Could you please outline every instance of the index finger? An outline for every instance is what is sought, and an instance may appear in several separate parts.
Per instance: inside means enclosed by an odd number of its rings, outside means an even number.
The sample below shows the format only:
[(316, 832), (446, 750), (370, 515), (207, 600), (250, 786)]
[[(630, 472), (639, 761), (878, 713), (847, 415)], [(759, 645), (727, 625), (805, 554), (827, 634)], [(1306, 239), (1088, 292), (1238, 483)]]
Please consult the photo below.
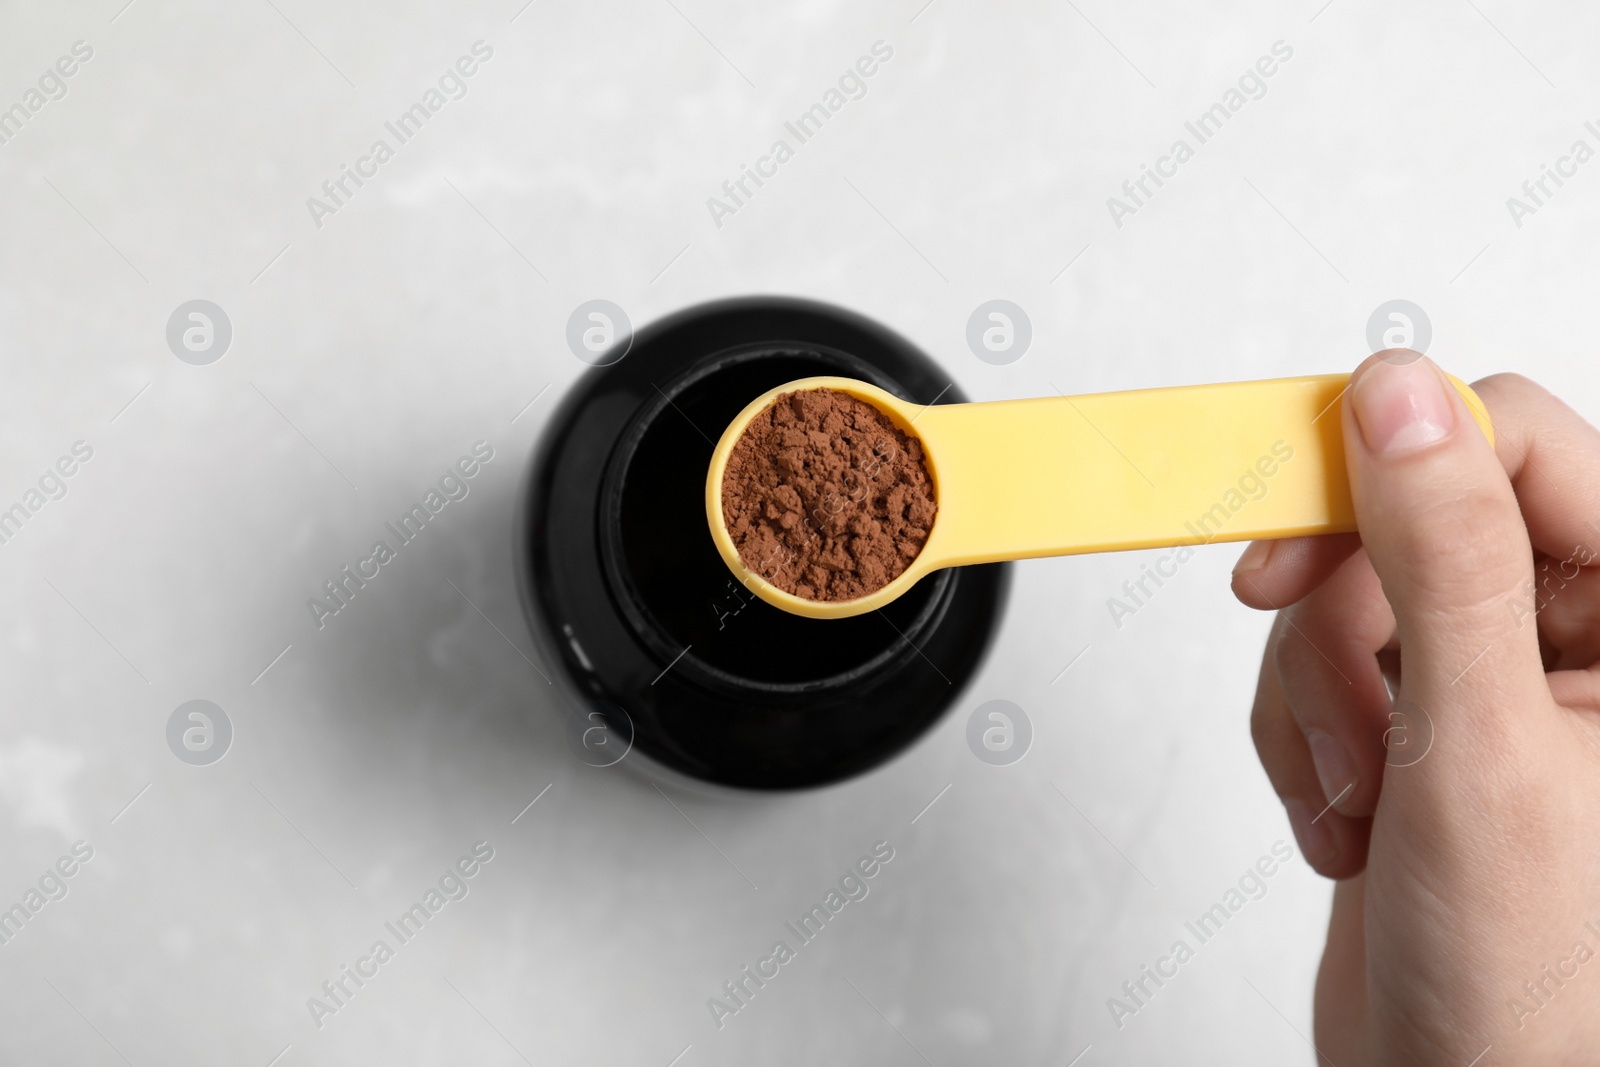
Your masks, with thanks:
[(1579, 546), (1589, 546), (1591, 559), (1600, 554), (1600, 432), (1554, 395), (1520, 374), (1500, 374), (1482, 380), (1473, 386), (1488, 409), (1495, 429), (1496, 452), (1512, 483), (1532, 543), (1537, 550), (1553, 557), (1566, 558)]
[[(1600, 559), (1600, 433), (1567, 405), (1534, 382), (1518, 374), (1498, 374), (1472, 384), (1488, 410), (1495, 430), (1495, 451), (1512, 484), (1533, 547), (1548, 556), (1587, 565)], [(1357, 534), (1339, 534), (1254, 543), (1242, 556), (1232, 585), (1236, 596), (1248, 606), (1269, 611), (1294, 603), (1322, 584), (1361, 543)]]

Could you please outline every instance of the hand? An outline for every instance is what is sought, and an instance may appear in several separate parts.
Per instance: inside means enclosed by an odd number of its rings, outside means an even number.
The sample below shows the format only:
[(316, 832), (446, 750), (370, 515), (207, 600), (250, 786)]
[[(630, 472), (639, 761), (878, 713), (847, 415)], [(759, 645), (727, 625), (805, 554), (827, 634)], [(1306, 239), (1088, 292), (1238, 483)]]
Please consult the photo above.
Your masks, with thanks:
[(1251, 607), (1280, 609), (1269, 639), (1251, 720), (1256, 749), (1308, 863), (1338, 883), (1315, 998), (1315, 1041), (1321, 1062), (1348, 1067), (1371, 1064), (1542, 1065), (1600, 1063), (1600, 631), (1600, 434), (1549, 393), (1517, 375), (1495, 376), (1474, 385), (1490, 412), (1497, 444), (1491, 448), (1459, 395), (1432, 363), (1414, 352), (1392, 349), (1362, 363), (1342, 404), (1344, 441), (1360, 534), (1254, 543), (1239, 560), (1232, 588)]

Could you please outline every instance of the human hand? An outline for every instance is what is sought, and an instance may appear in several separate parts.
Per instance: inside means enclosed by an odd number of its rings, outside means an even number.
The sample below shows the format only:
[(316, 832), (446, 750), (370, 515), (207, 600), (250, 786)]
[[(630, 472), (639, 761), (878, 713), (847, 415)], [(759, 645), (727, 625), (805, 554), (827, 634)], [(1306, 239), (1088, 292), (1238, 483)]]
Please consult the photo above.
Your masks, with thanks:
[(1315, 1040), (1320, 1062), (1345, 1067), (1373, 1064), (1589, 1064), (1600, 1056), (1600, 875), (1600, 434), (1556, 398), (1518, 375), (1495, 376), (1474, 385), (1493, 419), (1496, 443), (1491, 449), (1459, 395), (1430, 361), (1407, 350), (1374, 355), (1356, 371), (1342, 407), (1345, 448), (1360, 534), (1255, 543), (1240, 559), (1232, 587), (1244, 604), (1280, 610), (1267, 644), (1252, 716), (1254, 744), (1309, 864), (1338, 883), (1315, 998)]

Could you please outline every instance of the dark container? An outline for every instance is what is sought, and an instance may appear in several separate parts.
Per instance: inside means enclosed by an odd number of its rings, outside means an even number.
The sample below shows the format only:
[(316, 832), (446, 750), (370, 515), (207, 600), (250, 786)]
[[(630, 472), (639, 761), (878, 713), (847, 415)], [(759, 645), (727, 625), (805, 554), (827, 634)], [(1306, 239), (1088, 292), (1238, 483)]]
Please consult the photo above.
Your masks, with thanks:
[(704, 508), (704, 484), (714, 444), (738, 412), (760, 393), (799, 377), (827, 374), (862, 378), (910, 401), (950, 403), (964, 399), (934, 362), (902, 338), (858, 315), (823, 304), (792, 299), (744, 298), (692, 307), (638, 332), (621, 360), (589, 371), (567, 394), (541, 437), (524, 490), (516, 545), (523, 602), (538, 646), (574, 708), (578, 729), (603, 722), (633, 751), (681, 774), (734, 787), (774, 790), (814, 786), (862, 773), (906, 748), (941, 717), (976, 671), (996, 629), (1009, 575), (1005, 564), (937, 571), (884, 610), (840, 621), (792, 616), (757, 599), (734, 580), (710, 539)]

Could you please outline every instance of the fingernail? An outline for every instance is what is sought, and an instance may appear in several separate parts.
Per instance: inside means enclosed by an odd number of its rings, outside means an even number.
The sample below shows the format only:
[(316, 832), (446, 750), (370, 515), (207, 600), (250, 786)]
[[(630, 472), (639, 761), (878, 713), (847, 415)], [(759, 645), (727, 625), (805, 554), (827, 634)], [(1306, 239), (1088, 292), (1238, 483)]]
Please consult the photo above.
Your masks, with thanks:
[(1443, 377), (1420, 356), (1407, 362), (1382, 361), (1371, 366), (1360, 377), (1352, 391), (1352, 400), (1357, 421), (1368, 448), (1377, 454), (1396, 454), (1420, 448), (1445, 438), (1455, 425), (1455, 411)]
[(1293, 834), (1303, 858), (1313, 867), (1317, 867), (1331, 860), (1336, 852), (1331, 829), (1326, 822), (1326, 818), (1313, 822), (1316, 816), (1307, 805), (1297, 800), (1286, 800), (1285, 806)]
[(1351, 762), (1342, 745), (1330, 735), (1319, 731), (1308, 731), (1305, 736), (1326, 801), (1330, 806), (1346, 796), (1353, 788), (1356, 778)]
[(1255, 541), (1250, 544), (1234, 566), (1232, 574), (1236, 576), (1257, 571), (1263, 568), (1267, 562), (1276, 542), (1272, 541)]

